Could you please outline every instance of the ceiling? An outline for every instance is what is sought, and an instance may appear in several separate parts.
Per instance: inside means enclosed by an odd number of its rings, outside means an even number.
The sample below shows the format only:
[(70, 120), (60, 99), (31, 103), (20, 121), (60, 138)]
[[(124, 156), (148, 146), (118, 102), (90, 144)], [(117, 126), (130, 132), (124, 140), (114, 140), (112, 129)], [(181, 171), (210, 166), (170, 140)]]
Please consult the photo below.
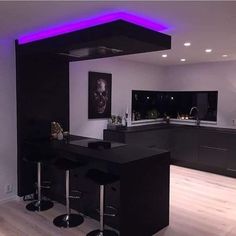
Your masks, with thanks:
[[(11, 39), (15, 39), (25, 34), (35, 32), (77, 20), (116, 11), (123, 11), (132, 13), (152, 20), (162, 24), (168, 28), (163, 32), (172, 36), (172, 49), (167, 51), (155, 52), (124, 56), (119, 57), (127, 60), (131, 60), (161, 65), (169, 65), (195, 63), (217, 61), (236, 60), (236, 2), (232, 1), (152, 1), (79, 1), (6, 1), (0, 3), (0, 40)], [(187, 41), (191, 42), (191, 46), (186, 48), (183, 44)], [(205, 48), (212, 48), (212, 53), (205, 53)], [(180, 62), (180, 58), (185, 58), (186, 62)], [(161, 57), (162, 54), (167, 54), (166, 58)], [(227, 57), (222, 57), (223, 54), (227, 54)]]

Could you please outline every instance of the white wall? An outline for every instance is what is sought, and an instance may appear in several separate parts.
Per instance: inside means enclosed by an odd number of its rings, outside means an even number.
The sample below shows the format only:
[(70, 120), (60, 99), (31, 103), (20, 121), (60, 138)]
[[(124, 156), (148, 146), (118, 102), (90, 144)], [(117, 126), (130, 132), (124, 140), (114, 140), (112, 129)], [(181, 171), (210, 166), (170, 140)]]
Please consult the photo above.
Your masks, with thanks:
[(108, 59), (110, 58), (79, 62), (74, 62), (70, 64), (70, 133), (81, 135), (102, 138), (102, 131), (106, 126), (108, 120), (88, 120), (88, 71), (107, 72), (112, 73), (112, 114), (124, 114), (126, 107), (131, 108), (131, 90), (134, 89), (187, 91), (202, 90), (215, 90), (219, 91), (218, 96), (218, 108), (217, 123), (216, 127), (236, 128), (233, 124), (233, 119), (236, 119), (236, 61), (204, 63), (162, 67), (116, 59)]
[(233, 126), (233, 119), (236, 119), (236, 61), (230, 61), (226, 62), (217, 62), (196, 64), (190, 65), (172, 66), (165, 68), (165, 77), (164, 89), (169, 90), (218, 90), (218, 109), (217, 126), (220, 127), (232, 128), (236, 128), (236, 126)]
[[(15, 56), (14, 41), (8, 41), (0, 40), (0, 201), (8, 198), (12, 196), (16, 195), (16, 184), (17, 172), (16, 143), (17, 136), (16, 127), (16, 98), (15, 65)], [(5, 184), (13, 184), (13, 192), (9, 194), (5, 194)]]
[(140, 89), (153, 90), (162, 88), (163, 76), (163, 68), (156, 66), (122, 60), (115, 58), (117, 59), (106, 58), (108, 59), (101, 59), (79, 62), (74, 62), (70, 63), (70, 133), (89, 137), (102, 138), (102, 133), (107, 124), (107, 119), (100, 119), (88, 120), (88, 71), (94, 71), (99, 72), (112, 73), (112, 114), (120, 115), (124, 115), (127, 107), (131, 110), (131, 90)]

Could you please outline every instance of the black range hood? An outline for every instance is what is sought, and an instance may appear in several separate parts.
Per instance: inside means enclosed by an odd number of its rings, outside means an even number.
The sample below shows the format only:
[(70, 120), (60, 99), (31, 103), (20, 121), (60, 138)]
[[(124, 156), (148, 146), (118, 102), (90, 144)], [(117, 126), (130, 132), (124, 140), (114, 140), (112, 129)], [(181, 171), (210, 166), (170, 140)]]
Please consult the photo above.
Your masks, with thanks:
[(75, 61), (108, 57), (156, 51), (171, 49), (171, 36), (155, 31), (121, 20), (117, 20), (112, 22), (69, 33), (21, 45), (20, 46), (23, 50), (25, 54), (55, 54), (65, 58), (70, 61)]

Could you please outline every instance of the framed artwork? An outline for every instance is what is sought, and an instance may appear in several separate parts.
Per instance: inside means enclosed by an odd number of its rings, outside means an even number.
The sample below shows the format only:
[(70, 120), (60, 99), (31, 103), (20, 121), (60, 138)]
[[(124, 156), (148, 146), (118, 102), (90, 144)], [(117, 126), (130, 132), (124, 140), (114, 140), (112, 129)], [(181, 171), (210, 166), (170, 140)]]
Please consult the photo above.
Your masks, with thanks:
[(102, 118), (110, 118), (111, 116), (111, 98), (112, 78), (112, 74), (107, 73), (93, 72), (89, 72), (88, 90), (88, 117), (89, 119)]

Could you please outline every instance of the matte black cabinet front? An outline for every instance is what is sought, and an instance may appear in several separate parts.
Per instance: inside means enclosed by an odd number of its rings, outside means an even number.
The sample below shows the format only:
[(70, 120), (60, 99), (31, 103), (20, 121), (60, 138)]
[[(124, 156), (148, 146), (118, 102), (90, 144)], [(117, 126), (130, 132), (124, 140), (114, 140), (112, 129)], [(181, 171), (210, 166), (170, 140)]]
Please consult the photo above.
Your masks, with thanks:
[(236, 149), (230, 151), (228, 160), (227, 165), (227, 171), (234, 176), (236, 176)]
[(198, 147), (198, 157), (197, 161), (201, 164), (218, 168), (225, 169), (227, 168), (227, 161), (229, 157), (230, 149), (230, 143), (228, 142), (229, 134), (222, 133), (218, 132), (200, 131), (198, 135), (199, 144)]
[(162, 129), (158, 130), (155, 130), (147, 132), (145, 131), (141, 132), (129, 133), (127, 134), (125, 139), (126, 141), (126, 143), (140, 146), (144, 146), (149, 148), (153, 148), (166, 149), (168, 150), (170, 146), (169, 141), (169, 130), (167, 129)]
[(231, 174), (229, 175), (236, 176), (236, 135), (231, 135), (228, 139), (228, 141), (230, 145), (231, 149), (230, 147), (228, 158), (227, 165), (227, 171)]
[[(127, 143), (139, 146), (143, 146), (151, 148), (159, 148), (169, 150), (171, 151), (171, 160), (172, 164), (178, 165), (225, 175), (236, 177), (236, 133), (233, 131), (226, 131), (223, 129), (207, 128), (201, 127), (174, 125), (166, 126), (165, 128), (161, 128), (157, 124), (156, 128), (151, 129), (147, 126), (146, 130), (143, 128), (137, 128), (133, 127), (128, 129), (128, 131), (116, 131), (104, 130), (104, 139)], [(131, 131), (135, 129), (135, 133)], [(140, 133), (138, 129), (141, 129)]]
[(111, 141), (127, 143), (127, 144), (141, 146), (151, 148), (156, 148), (161, 149), (170, 150), (170, 129), (166, 128), (168, 129), (162, 128), (164, 129), (158, 129), (145, 131), (133, 132), (118, 131), (112, 130), (104, 130), (104, 139), (107, 140), (111, 140)]
[(174, 128), (171, 133), (171, 138), (170, 136), (171, 144), (171, 154), (172, 162), (174, 163), (178, 163), (178, 161), (196, 162), (197, 160), (197, 133), (195, 129), (187, 128)]

